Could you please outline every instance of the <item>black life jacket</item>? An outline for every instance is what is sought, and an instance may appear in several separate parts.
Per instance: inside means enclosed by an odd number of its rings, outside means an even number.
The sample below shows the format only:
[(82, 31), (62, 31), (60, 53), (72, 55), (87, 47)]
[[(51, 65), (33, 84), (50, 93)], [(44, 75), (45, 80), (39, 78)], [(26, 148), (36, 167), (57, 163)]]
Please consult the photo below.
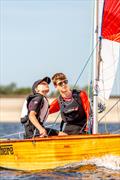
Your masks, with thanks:
[(72, 97), (73, 97), (71, 101), (70, 102), (66, 102), (62, 97), (61, 95), (59, 96), (58, 101), (60, 106), (61, 112), (61, 116), (63, 121), (67, 123), (74, 124), (79, 124), (80, 126), (84, 126), (84, 125), (86, 122), (86, 116), (82, 103), (80, 96), (80, 91), (74, 89), (72, 92)]
[[(26, 100), (27, 102), (26, 107), (28, 111), (28, 106), (31, 100), (35, 98), (35, 97), (39, 97), (38, 106), (36, 111), (37, 113), (36, 117), (38, 118), (39, 116), (40, 111), (44, 104), (44, 101), (43, 96), (37, 93), (35, 94), (34, 94), (27, 96)], [(22, 124), (24, 124), (28, 122), (29, 122), (29, 116), (28, 118), (29, 114), (29, 110), (27, 114), (28, 115), (26, 115), (20, 119)]]

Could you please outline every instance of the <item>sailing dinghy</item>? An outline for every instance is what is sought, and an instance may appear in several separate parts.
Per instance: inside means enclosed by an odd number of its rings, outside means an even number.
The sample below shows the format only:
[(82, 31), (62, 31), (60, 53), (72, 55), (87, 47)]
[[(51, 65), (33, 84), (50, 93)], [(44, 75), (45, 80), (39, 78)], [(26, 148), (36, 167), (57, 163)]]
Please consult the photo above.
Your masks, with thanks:
[[(22, 140), (16, 139), (10, 140), (4, 139), (0, 139), (0, 167), (13, 169), (20, 170), (33, 170), (52, 169), (58, 167), (63, 166), (70, 163), (80, 162), (82, 160), (90, 159), (96, 157), (100, 157), (104, 155), (111, 155), (120, 156), (120, 134), (99, 134), (98, 131), (97, 108), (98, 106), (98, 95), (102, 99), (108, 99), (112, 88), (118, 63), (119, 57), (118, 57), (120, 45), (120, 0), (101, 0), (99, 1), (95, 1), (97, 11), (99, 8), (103, 11), (99, 11), (102, 21), (99, 25), (102, 25), (102, 28), (99, 28), (101, 32), (100, 34), (96, 34), (95, 45), (97, 39), (99, 50), (97, 48), (94, 59), (94, 70), (93, 101), (93, 134), (83, 135), (74, 135), (54, 137), (40, 138), (26, 139)], [(110, 79), (107, 77), (110, 73), (113, 79), (103, 84), (102, 78), (105, 77), (106, 79)], [(104, 71), (108, 65), (112, 65), (112, 69), (114, 64), (115, 64), (114, 70), (107, 68), (108, 71), (105, 75)], [(109, 92), (106, 93), (102, 90), (109, 89)], [(101, 71), (101, 66), (102, 68), (104, 63), (105, 67)], [(101, 58), (98, 58), (98, 54), (100, 55)], [(98, 27), (98, 23), (94, 26)], [(99, 17), (98, 14), (95, 18)], [(101, 36), (98, 41), (99, 35)], [(99, 59), (103, 59), (100, 62)], [(114, 62), (112, 60), (113, 57)]]

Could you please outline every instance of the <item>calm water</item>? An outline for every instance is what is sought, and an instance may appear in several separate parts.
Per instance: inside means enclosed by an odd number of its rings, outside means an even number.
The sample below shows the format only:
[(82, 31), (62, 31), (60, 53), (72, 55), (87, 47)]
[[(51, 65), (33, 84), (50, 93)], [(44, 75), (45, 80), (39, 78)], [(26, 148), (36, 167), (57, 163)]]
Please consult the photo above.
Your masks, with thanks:
[[(10, 170), (0, 169), (0, 180), (9, 180), (7, 179), (16, 180), (22, 179), (25, 180), (120, 180), (120, 158), (111, 156), (105, 156), (105, 157), (93, 159), (94, 160), (85, 161), (64, 166), (65, 167), (54, 169), (56, 170), (48, 170), (37, 172), (29, 172), (16, 171)], [(23, 127), (18, 123), (0, 123), (0, 137), (3, 137), (10, 134), (15, 134), (12, 136), (15, 138), (22, 138), (17, 134), (13, 133), (19, 132), (23, 132)], [(101, 132), (105, 132), (106, 128), (108, 132), (113, 132), (119, 129), (120, 129), (120, 124), (108, 124), (105, 126), (104, 124), (100, 124), (99, 127), (99, 131)], [(58, 126), (59, 125), (55, 126), (58, 127)], [(9, 136), (6, 137), (9, 138)]]

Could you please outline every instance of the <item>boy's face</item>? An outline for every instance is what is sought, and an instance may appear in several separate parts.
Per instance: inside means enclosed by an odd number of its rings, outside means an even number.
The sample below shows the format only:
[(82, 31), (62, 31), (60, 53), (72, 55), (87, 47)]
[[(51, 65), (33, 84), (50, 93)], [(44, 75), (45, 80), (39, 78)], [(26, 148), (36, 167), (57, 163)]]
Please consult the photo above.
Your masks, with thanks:
[(47, 95), (47, 94), (49, 91), (49, 86), (47, 82), (45, 81), (43, 81), (39, 84), (38, 85), (35, 90), (37, 91), (35, 92), (42, 94), (43, 95)]
[(66, 79), (62, 80), (57, 80), (55, 87), (58, 91), (63, 93), (69, 90), (68, 80)]

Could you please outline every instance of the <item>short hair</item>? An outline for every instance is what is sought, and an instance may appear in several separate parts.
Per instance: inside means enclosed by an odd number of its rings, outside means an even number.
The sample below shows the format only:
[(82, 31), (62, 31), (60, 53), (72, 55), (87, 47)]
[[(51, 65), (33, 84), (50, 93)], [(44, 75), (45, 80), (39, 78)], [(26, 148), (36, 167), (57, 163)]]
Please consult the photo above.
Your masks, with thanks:
[(53, 75), (52, 80), (52, 81), (55, 86), (58, 80), (64, 80), (68, 78), (64, 75), (66, 74), (61, 73), (57, 73)]

